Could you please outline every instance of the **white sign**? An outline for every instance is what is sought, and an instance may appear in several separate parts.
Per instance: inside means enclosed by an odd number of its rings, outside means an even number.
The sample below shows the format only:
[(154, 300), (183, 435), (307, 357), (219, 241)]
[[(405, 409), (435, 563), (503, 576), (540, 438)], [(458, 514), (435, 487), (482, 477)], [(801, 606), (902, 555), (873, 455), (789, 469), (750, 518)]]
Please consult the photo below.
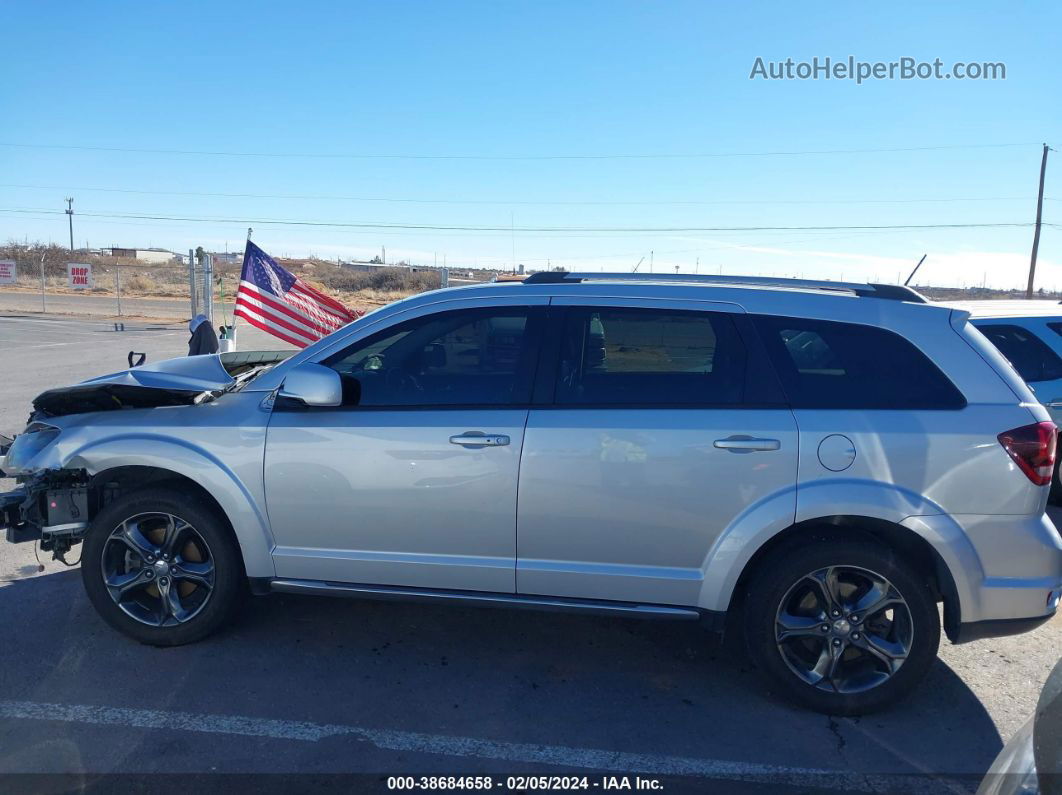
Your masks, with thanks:
[(0, 260), (0, 284), (13, 284), (17, 282), (17, 271), (16, 262), (12, 260)]
[(67, 263), (68, 279), (68, 286), (77, 289), (87, 289), (93, 286), (91, 264)]

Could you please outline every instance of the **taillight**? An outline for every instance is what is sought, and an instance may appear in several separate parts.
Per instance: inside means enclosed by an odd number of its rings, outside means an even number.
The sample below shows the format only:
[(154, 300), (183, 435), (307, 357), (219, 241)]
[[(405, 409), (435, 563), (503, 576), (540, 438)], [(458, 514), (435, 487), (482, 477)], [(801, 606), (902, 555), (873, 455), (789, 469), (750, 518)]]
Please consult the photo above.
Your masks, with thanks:
[(1052, 480), (1056, 453), (1057, 427), (1053, 422), (1039, 422), (1003, 432), (997, 436), (999, 442), (1025, 475), (1035, 484), (1041, 486), (1050, 484)]

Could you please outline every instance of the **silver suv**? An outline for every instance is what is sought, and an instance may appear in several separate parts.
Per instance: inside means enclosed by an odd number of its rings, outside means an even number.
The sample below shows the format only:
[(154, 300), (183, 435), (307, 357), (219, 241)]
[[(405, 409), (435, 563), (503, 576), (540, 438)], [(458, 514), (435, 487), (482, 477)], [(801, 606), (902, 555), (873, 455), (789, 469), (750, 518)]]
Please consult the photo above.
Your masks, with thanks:
[(81, 569), (87, 594), (106, 622), (143, 643), (175, 645), (202, 639), (231, 617), (243, 590), (571, 610), (611, 615), (695, 620), (742, 630), (753, 659), (775, 690), (804, 705), (835, 714), (858, 714), (888, 704), (912, 688), (935, 659), (942, 624), (952, 642), (1030, 630), (1055, 614), (1062, 591), (1062, 539), (1044, 512), (1054, 462), (1056, 429), (1022, 380), (961, 311), (927, 304), (914, 291), (893, 286), (759, 279), (548, 273), (524, 281), (430, 292), (379, 309), (292, 356), (241, 353), (170, 360), (42, 394), (2, 467), (20, 478), (20, 489), (0, 498), (9, 541), (36, 541), (59, 556), (81, 542)]

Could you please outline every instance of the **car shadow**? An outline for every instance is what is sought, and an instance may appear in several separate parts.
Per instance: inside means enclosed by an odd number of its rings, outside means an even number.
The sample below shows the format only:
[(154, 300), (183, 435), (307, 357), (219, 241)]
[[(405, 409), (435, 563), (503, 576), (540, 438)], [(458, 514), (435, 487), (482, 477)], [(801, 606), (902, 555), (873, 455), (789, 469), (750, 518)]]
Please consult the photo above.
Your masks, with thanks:
[[(981, 774), (1001, 747), (1000, 735), (977, 697), (947, 665), (938, 661), (917, 693), (884, 712), (858, 719), (835, 719), (792, 707), (769, 695), (733, 638), (724, 644), (692, 622), (657, 622), (551, 613), (277, 595), (250, 599), (233, 625), (208, 640), (176, 649), (144, 647), (114, 632), (99, 619), (85, 597), (76, 570), (25, 578), (0, 589), (0, 700), (113, 706), (318, 722), (525, 743), (866, 773)], [(332, 759), (338, 770), (358, 769), (357, 755), (337, 753)]]

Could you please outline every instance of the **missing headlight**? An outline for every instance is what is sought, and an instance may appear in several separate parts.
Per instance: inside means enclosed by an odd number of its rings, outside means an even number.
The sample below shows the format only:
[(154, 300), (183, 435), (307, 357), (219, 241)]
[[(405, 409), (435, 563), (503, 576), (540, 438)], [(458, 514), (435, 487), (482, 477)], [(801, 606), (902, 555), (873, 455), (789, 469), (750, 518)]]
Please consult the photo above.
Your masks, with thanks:
[(27, 427), (26, 431), (16, 437), (7, 450), (0, 467), (9, 475), (16, 475), (23, 474), (30, 470), (31, 463), (39, 454), (57, 439), (61, 429), (38, 422)]

